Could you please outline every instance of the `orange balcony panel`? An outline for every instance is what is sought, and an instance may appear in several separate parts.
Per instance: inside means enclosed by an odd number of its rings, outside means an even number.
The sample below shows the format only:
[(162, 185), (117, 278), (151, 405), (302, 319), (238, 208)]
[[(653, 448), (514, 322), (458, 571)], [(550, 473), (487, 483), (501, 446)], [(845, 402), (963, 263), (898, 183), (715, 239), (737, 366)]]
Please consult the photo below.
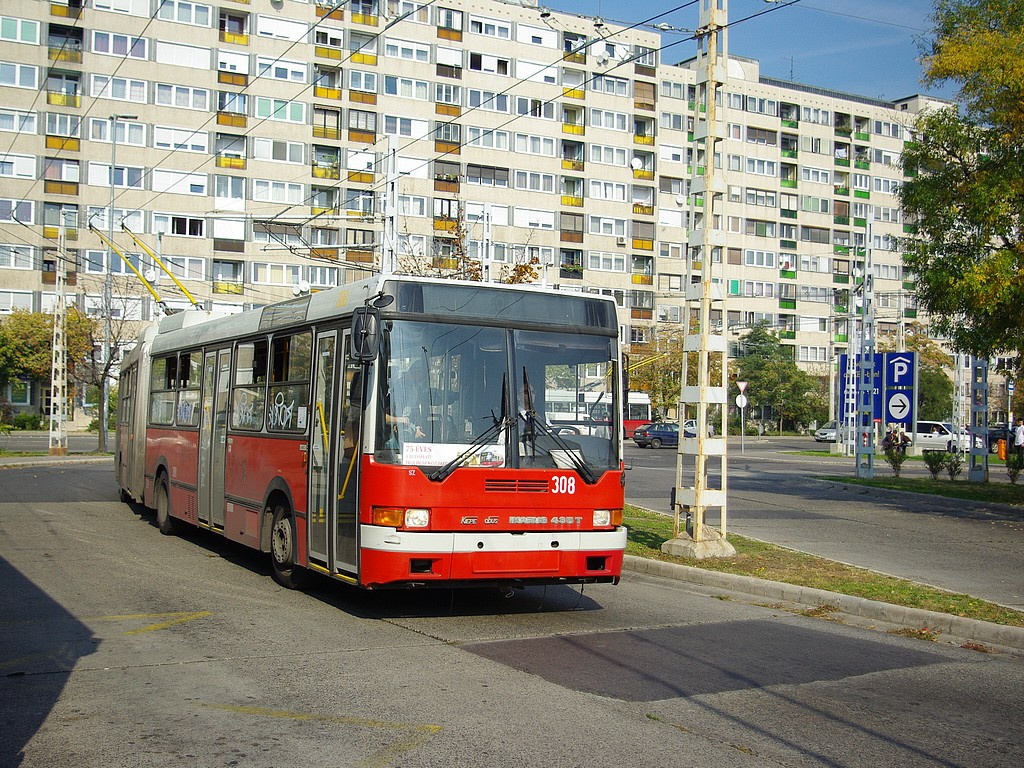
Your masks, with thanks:
[(435, 104), (435, 113), (444, 116), (459, 117), (461, 114), (461, 106), (455, 105), (439, 103)]
[(639, 250), (654, 251), (654, 242), (653, 240), (637, 238), (632, 238), (632, 248), (635, 250)]
[(565, 242), (578, 243), (582, 243), (584, 238), (583, 233), (570, 231), (560, 231), (560, 241)]
[(458, 223), (456, 220), (448, 218), (433, 218), (433, 229), (436, 231), (452, 232), (452, 233), (457, 231)]
[(314, 165), (312, 168), (312, 176), (316, 178), (325, 179), (332, 179), (336, 180), (340, 179), (340, 172), (338, 168), (339, 167), (326, 165), (320, 166)]
[(349, 91), (349, 99), (351, 102), (358, 103), (375, 105), (377, 102), (377, 95), (378, 94), (360, 91)]
[(439, 153), (458, 155), (461, 151), (461, 145), (457, 142), (439, 140), (435, 140), (435, 151)]
[(632, 284), (637, 285), (653, 285), (653, 276), (644, 274), (631, 274)]
[(432, 259), (431, 266), (438, 269), (454, 269), (458, 268), (458, 260), (453, 257), (436, 257)]
[(563, 60), (569, 62), (582, 64), (586, 64), (586, 54), (582, 52), (566, 52), (563, 56)]
[(455, 194), (459, 192), (460, 185), (458, 180), (442, 179), (434, 179), (434, 191)]
[(215, 163), (217, 167), (239, 170), (244, 170), (246, 167), (246, 158), (239, 157), (217, 156)]
[(376, 141), (376, 136), (375, 132), (361, 130), (351, 129), (348, 132), (349, 141), (366, 144), (374, 144)]
[(80, 7), (75, 8), (70, 6), (56, 3), (50, 3), (50, 15), (72, 19), (80, 19), (84, 8)]
[(339, 100), (342, 98), (341, 93), (341, 89), (337, 88), (332, 88), (321, 86), (314, 86), (314, 96), (317, 98)]
[(441, 39), (458, 42), (464, 38), (461, 30), (450, 29), (446, 28), (437, 28), (437, 37)]
[(310, 253), (310, 257), (313, 258), (331, 260), (337, 260), (339, 257), (339, 248), (311, 248)]
[(368, 263), (372, 264), (374, 261), (374, 255), (373, 251), (365, 250), (360, 250), (349, 248), (346, 253), (347, 260), (353, 262), (364, 263)]
[(242, 114), (226, 112), (217, 112), (217, 124), (233, 127), (247, 127), (247, 119), (246, 115)]
[(344, 19), (344, 10), (341, 8), (337, 8), (333, 9), (329, 7), (320, 6), (318, 5), (315, 9), (316, 15), (321, 18), (325, 17), (329, 19), (343, 21)]
[(347, 177), (348, 182), (370, 184), (374, 183), (375, 177), (373, 173), (356, 171), (349, 171)]
[(653, 310), (649, 309), (635, 308), (631, 308), (630, 313), (631, 319), (652, 320), (653, 318)]
[(654, 102), (643, 100), (634, 100), (634, 106), (636, 109), (640, 109), (648, 111), (653, 111), (657, 108)]
[[(56, 272), (50, 271), (43, 271), (41, 275), (43, 284), (52, 285), (56, 283)], [(67, 272), (65, 276), (66, 285), (71, 286), (75, 286), (77, 283), (77, 272)]]
[(248, 76), (244, 74), (220, 71), (218, 74), (218, 83), (240, 86), (244, 86), (248, 85)]
[(48, 135), (45, 142), (46, 148), (61, 151), (80, 151), (80, 140), (76, 138)]
[(71, 182), (54, 180), (44, 180), (44, 192), (47, 194), (70, 195), (79, 195), (79, 184), (75, 182)]

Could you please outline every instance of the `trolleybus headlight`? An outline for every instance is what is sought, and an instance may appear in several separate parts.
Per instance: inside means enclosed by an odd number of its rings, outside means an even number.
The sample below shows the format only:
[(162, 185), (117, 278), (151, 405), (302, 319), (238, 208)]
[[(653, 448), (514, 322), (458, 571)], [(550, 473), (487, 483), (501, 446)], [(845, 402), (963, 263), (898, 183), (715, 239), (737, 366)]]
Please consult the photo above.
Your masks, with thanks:
[(594, 527), (620, 526), (622, 522), (622, 509), (596, 509), (593, 515), (593, 523)]
[(430, 513), (428, 509), (410, 508), (405, 511), (405, 526), (408, 528), (425, 528), (429, 526)]

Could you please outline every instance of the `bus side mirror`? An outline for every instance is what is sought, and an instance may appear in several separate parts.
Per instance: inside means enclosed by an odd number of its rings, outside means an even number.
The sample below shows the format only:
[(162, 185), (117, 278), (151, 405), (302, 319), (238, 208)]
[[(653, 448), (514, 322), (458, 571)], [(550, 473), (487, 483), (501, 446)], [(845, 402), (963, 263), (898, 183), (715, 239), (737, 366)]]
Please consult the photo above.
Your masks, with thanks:
[(375, 307), (365, 306), (354, 309), (353, 314), (350, 338), (350, 357), (359, 363), (367, 363), (376, 359), (378, 353), (380, 340), (380, 310)]

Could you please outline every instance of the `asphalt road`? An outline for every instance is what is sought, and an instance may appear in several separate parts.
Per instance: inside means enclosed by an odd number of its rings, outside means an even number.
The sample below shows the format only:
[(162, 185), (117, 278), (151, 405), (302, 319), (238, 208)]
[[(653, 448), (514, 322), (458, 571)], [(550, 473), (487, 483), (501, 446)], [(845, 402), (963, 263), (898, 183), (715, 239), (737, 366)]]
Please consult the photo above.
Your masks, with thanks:
[[(854, 467), (852, 458), (800, 456), (787, 451), (820, 449), (810, 438), (747, 439), (744, 454), (730, 440), (727, 523), (729, 531), (840, 561), (970, 595), (1024, 610), (1024, 516), (1020, 513), (995, 512), (983, 506), (937, 497), (894, 493), (826, 483), (817, 478), (824, 475), (853, 476)], [(675, 480), (676, 452), (674, 448), (655, 450), (627, 446), (626, 500), (632, 504), (669, 513), (669, 499)], [(918, 461), (909, 471), (927, 474)], [(888, 466), (875, 468), (879, 474), (891, 474)]]
[(692, 585), (629, 574), (619, 586), (531, 589), (507, 595), (494, 591), (364, 593), (321, 580), (305, 593), (284, 591), (270, 579), (264, 557), (197, 530), (179, 538), (160, 535), (149, 512), (118, 503), (109, 465), (0, 470), (0, 766), (358, 766), (589, 766), (816, 766), (871, 768), (882, 766), (1016, 766), (1024, 763), (1024, 737), (1019, 712), (1024, 661), (802, 616), (701, 591)]

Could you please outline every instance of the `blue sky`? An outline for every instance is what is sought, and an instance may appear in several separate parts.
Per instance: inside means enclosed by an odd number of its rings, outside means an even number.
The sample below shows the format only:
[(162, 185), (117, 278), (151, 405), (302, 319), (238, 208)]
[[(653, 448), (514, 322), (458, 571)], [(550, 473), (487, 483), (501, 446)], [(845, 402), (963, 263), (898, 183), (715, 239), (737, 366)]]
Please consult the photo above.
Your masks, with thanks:
[[(874, 98), (895, 99), (922, 92), (949, 99), (956, 93), (951, 86), (926, 89), (920, 84), (919, 41), (928, 37), (932, 0), (802, 0), (789, 7), (776, 7), (768, 13), (748, 21), (737, 21), (773, 7), (762, 0), (729, 0), (729, 49), (732, 54), (760, 60), (762, 75), (794, 81)], [(558, 11), (602, 17), (607, 21), (630, 24), (664, 14), (650, 23), (667, 23), (681, 29), (693, 29), (698, 24), (698, 5), (694, 3), (674, 12), (687, 0), (636, 0), (632, 3), (614, 0), (541, 0), (541, 4)], [(696, 53), (693, 42), (683, 42), (664, 52), (664, 62), (688, 59)], [(664, 44), (685, 38), (683, 33), (663, 32)]]

